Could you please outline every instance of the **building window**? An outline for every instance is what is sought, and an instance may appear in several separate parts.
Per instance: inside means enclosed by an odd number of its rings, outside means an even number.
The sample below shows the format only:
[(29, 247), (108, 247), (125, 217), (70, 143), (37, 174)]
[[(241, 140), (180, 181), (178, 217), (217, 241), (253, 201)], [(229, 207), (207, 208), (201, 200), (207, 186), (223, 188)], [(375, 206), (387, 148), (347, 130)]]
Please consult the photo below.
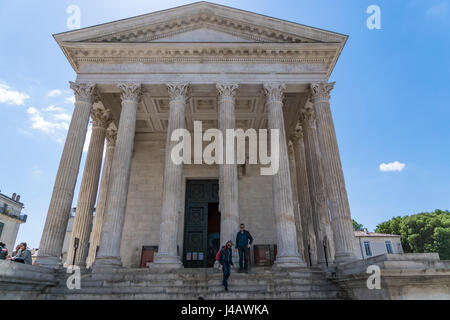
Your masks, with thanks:
[(388, 254), (392, 254), (393, 253), (391, 241), (386, 241), (385, 243), (387, 252)]
[(368, 241), (364, 241), (365, 253), (366, 251), (366, 256), (370, 256), (368, 257), (372, 256), (372, 252), (370, 246), (370, 242)]
[(4, 226), (4, 225), (5, 224), (0, 222), (0, 237), (2, 235), (2, 231)]

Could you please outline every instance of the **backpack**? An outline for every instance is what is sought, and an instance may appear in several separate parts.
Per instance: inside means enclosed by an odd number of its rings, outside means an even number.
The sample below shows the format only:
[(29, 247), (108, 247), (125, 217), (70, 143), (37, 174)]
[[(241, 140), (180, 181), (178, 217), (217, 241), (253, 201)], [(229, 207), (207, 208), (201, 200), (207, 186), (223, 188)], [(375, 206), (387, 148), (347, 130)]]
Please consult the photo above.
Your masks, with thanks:
[(220, 257), (223, 256), (224, 251), (225, 247), (222, 247), (217, 253), (215, 259), (217, 261), (219, 261)]

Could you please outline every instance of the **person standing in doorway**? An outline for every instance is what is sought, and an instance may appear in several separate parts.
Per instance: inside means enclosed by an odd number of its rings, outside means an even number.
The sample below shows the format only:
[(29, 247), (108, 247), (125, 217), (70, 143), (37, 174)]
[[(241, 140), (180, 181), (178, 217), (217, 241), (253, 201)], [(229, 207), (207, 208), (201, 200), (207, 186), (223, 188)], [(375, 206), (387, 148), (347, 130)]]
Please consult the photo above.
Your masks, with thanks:
[(253, 242), (253, 239), (249, 232), (245, 229), (245, 225), (241, 223), (239, 232), (237, 233), (236, 240), (236, 244), (235, 249), (238, 250), (239, 254), (239, 272), (243, 272), (248, 273), (249, 250)]
[(231, 240), (226, 243), (226, 245), (220, 250), (219, 257), (219, 262), (221, 266), (222, 264), (223, 276), (223, 286), (225, 287), (225, 291), (228, 291), (228, 279), (231, 273), (231, 266), (233, 266), (232, 255), (232, 250), (233, 244)]

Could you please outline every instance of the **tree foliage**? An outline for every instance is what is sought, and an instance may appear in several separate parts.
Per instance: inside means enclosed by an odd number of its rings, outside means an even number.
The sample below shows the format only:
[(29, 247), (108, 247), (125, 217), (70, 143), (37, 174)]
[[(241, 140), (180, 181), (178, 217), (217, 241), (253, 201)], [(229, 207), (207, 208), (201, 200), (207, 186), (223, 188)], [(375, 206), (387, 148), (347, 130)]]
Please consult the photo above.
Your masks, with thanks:
[(361, 224), (360, 224), (354, 220), (352, 218), (352, 222), (354, 231), (362, 231), (364, 228), (365, 227)]
[(388, 221), (382, 223), (377, 226), (376, 232), (383, 233), (400, 235), (403, 248), (406, 253), (430, 253), (435, 252), (439, 253), (441, 259), (446, 260), (450, 260), (450, 211), (435, 210), (434, 212), (428, 213), (427, 212), (401, 217), (396, 217)]

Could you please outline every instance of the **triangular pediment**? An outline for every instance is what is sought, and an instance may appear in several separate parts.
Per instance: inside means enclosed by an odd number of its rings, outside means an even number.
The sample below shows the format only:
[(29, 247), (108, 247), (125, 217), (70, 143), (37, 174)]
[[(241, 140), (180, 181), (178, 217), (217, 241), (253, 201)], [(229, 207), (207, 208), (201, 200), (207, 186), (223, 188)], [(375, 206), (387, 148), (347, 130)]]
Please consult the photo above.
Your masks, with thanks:
[(206, 2), (198, 2), (192, 4), (135, 17), (88, 28), (58, 34), (54, 37), (60, 42), (99, 42), (118, 43), (175, 42), (250, 42), (291, 43), (319, 43), (323, 42), (334, 43), (345, 42), (347, 36), (340, 34), (302, 25), (249, 12)]

